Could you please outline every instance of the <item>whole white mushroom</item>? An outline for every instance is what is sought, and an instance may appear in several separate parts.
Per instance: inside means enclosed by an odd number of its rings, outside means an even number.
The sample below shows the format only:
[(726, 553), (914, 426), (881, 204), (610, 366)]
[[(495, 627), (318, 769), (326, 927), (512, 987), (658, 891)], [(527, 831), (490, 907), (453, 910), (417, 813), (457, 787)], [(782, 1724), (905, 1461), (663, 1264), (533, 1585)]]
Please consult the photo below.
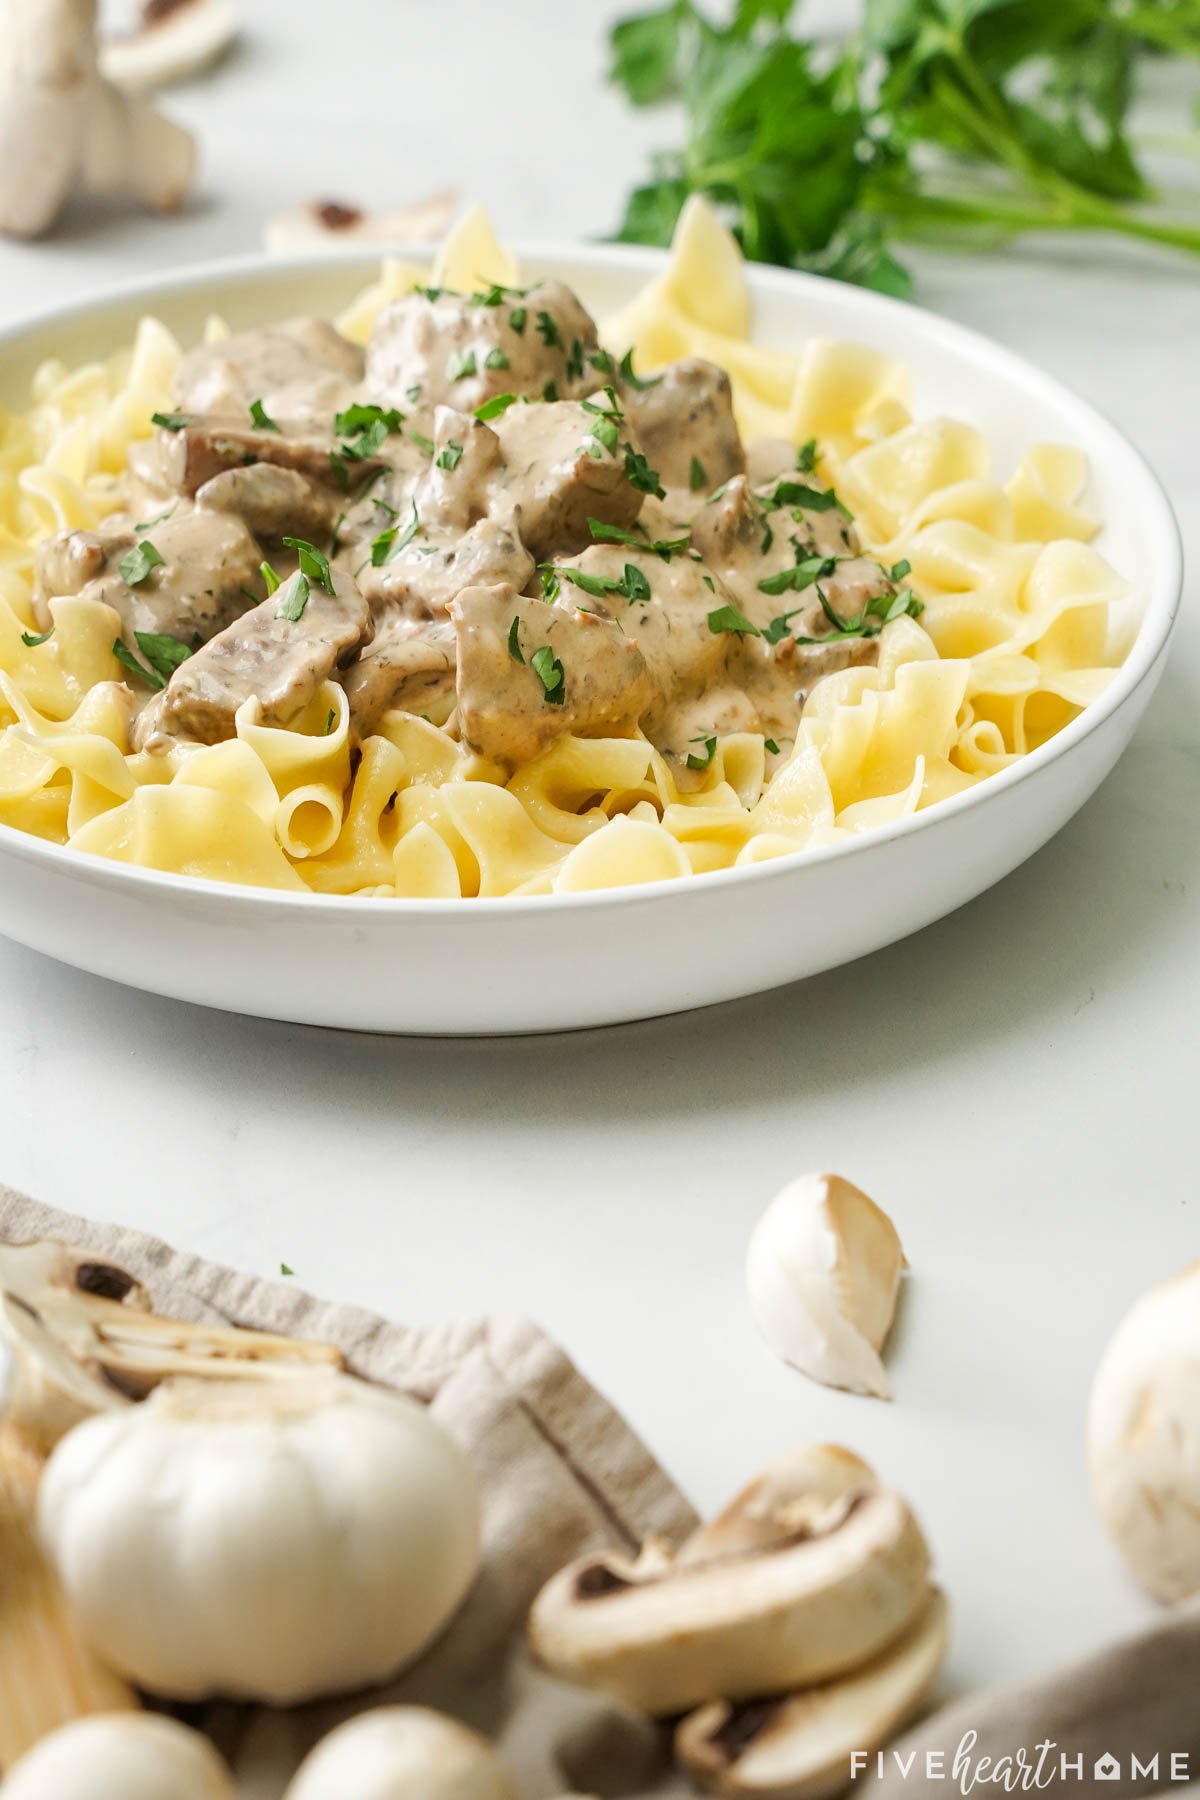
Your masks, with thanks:
[(458, 1608), (478, 1569), (480, 1533), (479, 1501), (471, 1462), (424, 1406), (330, 1368), (314, 1368), (231, 1380), (168, 1379), (141, 1404), (93, 1417), (66, 1434), (48, 1460), (39, 1493), (39, 1528), (79, 1622), (104, 1661), (150, 1692), (184, 1700), (219, 1695), (288, 1704), (384, 1681), (417, 1657)]
[(226, 1766), (208, 1739), (174, 1720), (145, 1712), (90, 1716), (67, 1725), (40, 1741), (15, 1764), (3, 1781), (4, 1800), (235, 1800), (235, 1790)]
[(1174, 1603), (1200, 1593), (1200, 1262), (1146, 1293), (1124, 1318), (1103, 1355), (1094, 1380), (1088, 1415), (1088, 1456), (1094, 1500), (1102, 1520), (1136, 1579), (1157, 1599)]
[(458, 1722), (427, 1708), (398, 1706), (375, 1709), (351, 1719), (324, 1738), (307, 1757), (287, 1791), (286, 1800), (415, 1800), (517, 1800), (516, 1790), (487, 1739)]

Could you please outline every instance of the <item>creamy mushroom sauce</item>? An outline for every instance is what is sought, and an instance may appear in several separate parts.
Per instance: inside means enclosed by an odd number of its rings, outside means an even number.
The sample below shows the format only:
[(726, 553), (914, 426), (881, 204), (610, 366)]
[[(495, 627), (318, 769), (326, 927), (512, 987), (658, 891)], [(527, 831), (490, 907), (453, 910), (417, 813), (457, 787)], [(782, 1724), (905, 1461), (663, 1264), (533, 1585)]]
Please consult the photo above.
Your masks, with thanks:
[[(889, 618), (922, 610), (902, 578), (863, 554), (850, 516), (821, 477), (819, 449), (774, 441), (742, 447), (726, 373), (694, 357), (645, 378), (601, 347), (594, 322), (567, 287), (551, 280), (525, 290), (496, 287), (471, 295), (417, 289), (380, 313), (365, 353), (316, 318), (269, 325), (193, 351), (180, 364), (174, 413), (157, 415), (155, 436), (131, 455), (127, 508), (97, 529), (52, 538), (38, 553), (36, 609), (47, 626), (51, 598), (76, 594), (106, 602), (122, 619), (135, 747), (162, 753), (178, 742), (216, 743), (234, 736), (236, 710), (255, 695), (268, 723), (287, 724), (331, 677), (344, 686), (358, 740), (392, 707), (427, 716), (495, 763), (514, 770), (563, 736), (645, 732), (684, 788), (699, 784), (722, 734), (761, 732), (770, 762), (790, 752), (807, 694), (826, 673), (877, 660), (878, 633)], [(153, 645), (161, 692), (146, 671), (147, 636)]]

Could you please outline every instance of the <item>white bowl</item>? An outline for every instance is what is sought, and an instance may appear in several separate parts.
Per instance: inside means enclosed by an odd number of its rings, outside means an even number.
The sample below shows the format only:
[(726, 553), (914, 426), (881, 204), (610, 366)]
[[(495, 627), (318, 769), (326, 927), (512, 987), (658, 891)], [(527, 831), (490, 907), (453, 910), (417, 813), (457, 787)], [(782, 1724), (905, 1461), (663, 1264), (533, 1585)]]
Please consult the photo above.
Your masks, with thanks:
[[(1063, 440), (1085, 450), (1092, 468), (1090, 504), (1106, 524), (1099, 547), (1137, 586), (1145, 607), (1136, 643), (1100, 700), (1023, 761), (939, 806), (860, 838), (752, 867), (645, 887), (573, 896), (462, 901), (370, 900), (277, 893), (118, 866), (0, 826), (0, 931), (51, 956), (138, 988), (229, 1010), (320, 1025), (385, 1032), (479, 1034), (579, 1028), (679, 1011), (767, 989), (854, 959), (931, 923), (995, 883), (1045, 843), (1098, 787), (1129, 741), (1161, 674), (1183, 583), (1179, 532), (1162, 488), (1142, 457), (1108, 421), (1063, 386), (994, 343), (917, 308), (829, 281), (757, 266), (749, 269), (757, 335), (766, 343), (795, 344), (814, 334), (861, 340), (903, 359), (914, 376), (920, 413), (947, 411), (983, 429), (1002, 467), (1013, 464), (1030, 441)], [(196, 341), (213, 310), (237, 328), (304, 310), (332, 314), (377, 272), (378, 256), (360, 254), (339, 258), (239, 259), (139, 283), (0, 335), (0, 404), (21, 405), (34, 366), (49, 355), (80, 363), (131, 340), (140, 315), (150, 310), (187, 341)], [(601, 316), (623, 303), (664, 261), (660, 252), (628, 248), (534, 245), (521, 252), (526, 275), (558, 274)], [(819, 920), (836, 921), (836, 931), (798, 928)]]

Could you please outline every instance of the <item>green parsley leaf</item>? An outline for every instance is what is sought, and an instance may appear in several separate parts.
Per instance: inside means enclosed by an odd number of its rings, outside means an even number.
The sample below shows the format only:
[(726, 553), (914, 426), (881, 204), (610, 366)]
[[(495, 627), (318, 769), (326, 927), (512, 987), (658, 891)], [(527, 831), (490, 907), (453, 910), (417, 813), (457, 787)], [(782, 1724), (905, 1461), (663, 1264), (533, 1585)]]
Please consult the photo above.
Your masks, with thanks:
[(813, 437), (800, 446), (797, 452), (795, 467), (798, 472), (806, 474), (815, 473), (818, 456), (817, 440)]
[(385, 426), (385, 434), (399, 433), (405, 418), (396, 408), (384, 408), (371, 403), (355, 402), (345, 409), (335, 414), (333, 422), (334, 434), (340, 437), (351, 437), (370, 430), (381, 424)]
[(158, 634), (138, 631), (133, 635), (148, 665), (167, 683), (176, 669), (193, 654), (193, 648), (171, 634)]
[(768, 595), (776, 596), (788, 591), (802, 592), (819, 580), (830, 576), (836, 567), (836, 559), (817, 556), (803, 557), (792, 567), (760, 580), (758, 584), (759, 590)]
[(27, 647), (37, 647), (48, 641), (54, 634), (55, 626), (53, 625), (47, 630), (39, 634), (22, 631), (20, 635), (22, 643)]
[(657, 471), (652, 468), (644, 454), (636, 450), (627, 442), (624, 446), (626, 476), (631, 485), (639, 491), (652, 494), (659, 498), (665, 498), (665, 490), (662, 485)]
[(282, 595), (275, 613), (276, 618), (296, 623), (301, 619), (308, 604), (310, 596), (309, 581), (303, 573), (296, 573), (281, 591)]
[(546, 703), (561, 705), (565, 702), (565, 673), (562, 663), (554, 654), (551, 646), (547, 644), (534, 651), (530, 659), (530, 665), (542, 683)]
[(450, 439), (436, 457), (436, 466), (444, 470), (452, 471), (457, 467), (463, 456), (463, 445)]
[(474, 349), (467, 349), (452, 356), (447, 366), (447, 380), (456, 381), (475, 376), (477, 372), (476, 355)]
[(484, 362), (485, 369), (494, 370), (502, 370), (510, 367), (510, 359), (500, 346), (495, 346), (487, 352)]
[(589, 515), (588, 526), (594, 541), (623, 543), (635, 549), (653, 552), (667, 562), (675, 554), (686, 549), (690, 540), (687, 534), (674, 539), (650, 539)]
[(556, 382), (552, 379), (545, 383), (542, 393), (542, 398), (545, 403), (556, 403), (559, 399), (559, 391)]
[(587, 360), (590, 366), (597, 371), (611, 377), (615, 374), (616, 370), (613, 358), (607, 350), (601, 348), (588, 354)]
[(307, 541), (291, 536), (284, 536), (281, 540), (284, 546), (295, 549), (297, 553), (301, 572), (311, 580), (317, 582), (331, 596), (336, 595), (328, 558)]
[(568, 381), (577, 381), (582, 379), (585, 367), (583, 342), (578, 338), (573, 338), (565, 366), (565, 376)]
[(433, 441), (423, 434), (410, 430), (409, 436), (416, 445), (427, 454), (432, 456), (435, 448)]
[(332, 734), (336, 722), (337, 716), (336, 709), (330, 708), (327, 714), (323, 735), (327, 736)]
[(279, 576), (269, 562), (263, 561), (260, 566), (260, 572), (265, 583), (267, 597), (277, 591), (281, 584)]
[(523, 306), (510, 311), (508, 321), (511, 329), (518, 335), (523, 335), (526, 327), (527, 319), (527, 309)]
[(642, 570), (628, 561), (624, 566), (623, 575), (619, 589), (630, 603), (649, 601), (652, 597), (650, 583)]
[(187, 427), (191, 422), (189, 415), (178, 413), (168, 413), (156, 412), (151, 415), (151, 423), (159, 427), (172, 432), (177, 432)]
[(760, 503), (768, 513), (786, 507), (815, 512), (823, 512), (837, 509), (845, 511), (833, 489), (821, 490), (806, 484), (782, 479)]
[(780, 747), (777, 741), (772, 738), (764, 738), (764, 749), (771, 754), (778, 755), (780, 752)]
[(143, 539), (120, 560), (118, 566), (119, 573), (129, 587), (138, 586), (146, 580), (153, 569), (164, 565), (165, 560), (150, 541)]
[(576, 568), (559, 564), (559, 572), (575, 586), (593, 597), (603, 597), (621, 590), (621, 578), (600, 574), (595, 574)]
[(704, 755), (689, 752), (686, 758), (686, 766), (690, 769), (701, 771), (707, 770), (711, 765), (717, 745), (717, 736), (705, 736), (701, 734), (689, 741), (704, 744)]
[(371, 564), (376, 567), (382, 566), (391, 560), (412, 541), (419, 527), (418, 510), (414, 499), (411, 503), (411, 515), (404, 527), (393, 526), (373, 538), (371, 546)]
[(544, 344), (548, 347), (563, 349), (563, 342), (560, 329), (556, 321), (549, 312), (542, 310), (537, 312), (535, 323)]
[(177, 510), (178, 502), (175, 502), (163, 512), (149, 520), (135, 523), (133, 529), (139, 533), (148, 531), (157, 525), (171, 518)]
[(740, 638), (749, 635), (758, 637), (763, 634), (732, 602), (708, 612), (707, 619), (710, 631), (714, 633), (734, 633)]
[(117, 636), (112, 645), (112, 653), (121, 664), (138, 680), (155, 690), (163, 690), (167, 684), (166, 680), (154, 670), (143, 666), (121, 638)]
[(290, 1277), (294, 1275), (294, 1270), (285, 1262), (280, 1262), (280, 1272), (281, 1276)]
[(553, 602), (558, 596), (560, 592), (560, 579), (558, 571), (558, 565), (551, 563), (539, 565), (538, 571), (543, 599), (547, 602)]
[(636, 390), (643, 391), (654, 388), (661, 383), (663, 376), (659, 375), (647, 378), (639, 377), (635, 372), (633, 366), (633, 350), (631, 346), (621, 360), (619, 366), (619, 373), (624, 382)]
[(893, 565), (890, 571), (890, 577), (893, 582), (898, 583), (904, 580), (911, 572), (911, 563), (906, 559), (902, 559)]
[(516, 393), (506, 392), (492, 397), (474, 410), (474, 416), (482, 422), (487, 422), (501, 415), (518, 400)]
[(512, 660), (524, 665), (525, 659), (520, 647), (519, 636), (520, 618), (515, 614), (511, 622), (507, 638), (508, 652)]
[(693, 493), (705, 488), (707, 481), (707, 476), (703, 463), (694, 455), (690, 459), (689, 476), (689, 488)]
[(277, 422), (269, 416), (266, 412), (261, 399), (256, 399), (251, 403), (250, 413), (253, 424), (259, 429), (278, 433), (281, 429)]

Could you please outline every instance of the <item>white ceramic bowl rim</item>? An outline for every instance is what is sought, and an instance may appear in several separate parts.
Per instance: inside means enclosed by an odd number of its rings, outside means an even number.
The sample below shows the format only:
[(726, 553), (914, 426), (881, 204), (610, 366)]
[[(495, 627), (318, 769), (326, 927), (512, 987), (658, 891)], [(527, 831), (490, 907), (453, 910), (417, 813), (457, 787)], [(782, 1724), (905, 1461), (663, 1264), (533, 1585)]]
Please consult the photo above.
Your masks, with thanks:
[[(917, 832), (1015, 787), (1095, 731), (1152, 673), (1167, 647), (1183, 593), (1183, 554), (1179, 525), (1160, 481), (1139, 450), (1104, 415), (1065, 384), (981, 334), (906, 302), (820, 277), (760, 264), (749, 264), (754, 287), (784, 294), (837, 288), (839, 306), (849, 320), (885, 317), (898, 310), (977, 362), (1043, 394), (1076, 414), (1082, 435), (1120, 455), (1140, 488), (1135, 501), (1162, 548), (1162, 560), (1130, 651), (1102, 694), (1057, 734), (1013, 764), (934, 806), (848, 839), (741, 867), (673, 878), (653, 884), (593, 890), (577, 894), (438, 900), (298, 893), (170, 873), (95, 857), (0, 824), (0, 845), (22, 859), (111, 887), (132, 887), (168, 895), (227, 897), (260, 909), (300, 909), (313, 919), (354, 923), (365, 905), (403, 915), (441, 915), (467, 922), (513, 911), (533, 914), (545, 908), (585, 910), (645, 901), (662, 892), (705, 891), (719, 884), (765, 882), (786, 877), (798, 864), (852, 857)], [(106, 307), (173, 294), (203, 284), (270, 273), (301, 278), (333, 267), (370, 265), (390, 256), (429, 261), (435, 252), (427, 245), (384, 245), (284, 257), (256, 253), (189, 265), (161, 276), (113, 285), (65, 307), (41, 311), (0, 331), (0, 352), (30, 331), (72, 323)], [(668, 252), (640, 247), (528, 241), (513, 246), (520, 261), (619, 269), (648, 276), (666, 267)]]

